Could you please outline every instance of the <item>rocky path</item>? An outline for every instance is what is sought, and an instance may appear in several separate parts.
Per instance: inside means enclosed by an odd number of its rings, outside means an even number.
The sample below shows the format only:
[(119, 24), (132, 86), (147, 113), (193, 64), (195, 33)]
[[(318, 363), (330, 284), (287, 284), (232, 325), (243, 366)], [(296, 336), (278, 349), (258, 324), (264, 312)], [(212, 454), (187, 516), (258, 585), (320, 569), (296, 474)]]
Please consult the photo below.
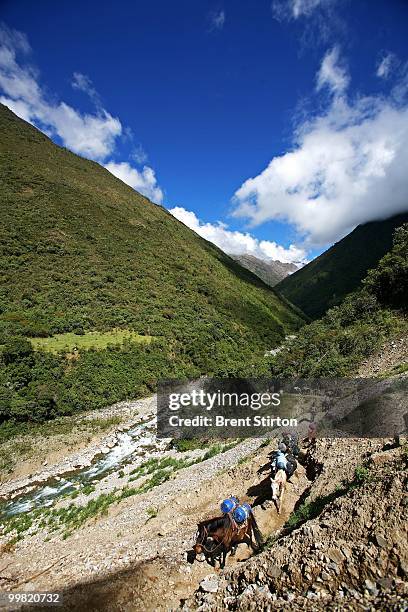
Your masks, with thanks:
[[(214, 612), (229, 610), (264, 612), (275, 610), (294, 612), (327, 610), (333, 612), (379, 610), (402, 611), (408, 608), (408, 508), (406, 447), (404, 442), (399, 446), (391, 440), (318, 440), (309, 458), (309, 469), (318, 470), (306, 498), (310, 509), (308, 520), (299, 523), (293, 531), (281, 534), (264, 552), (239, 566), (232, 567), (219, 577), (215, 589), (210, 593), (199, 588), (187, 602), (187, 609), (196, 609)], [(345, 485), (352, 480), (355, 468), (360, 478), (350, 486)]]
[(374, 377), (386, 372), (391, 374), (394, 368), (399, 367), (403, 364), (408, 364), (408, 335), (403, 335), (388, 341), (383, 345), (379, 351), (372, 355), (362, 362), (358, 370), (358, 377)]
[[(20, 583), (22, 588), (30, 590), (61, 590), (65, 592), (67, 609), (97, 609), (101, 596), (105, 601), (112, 600), (112, 609), (135, 610), (166, 610), (188, 596), (212, 570), (207, 564), (197, 562), (192, 565), (187, 562), (186, 555), (192, 544), (197, 521), (219, 514), (219, 504), (225, 495), (232, 493), (258, 506), (255, 511), (261, 530), (266, 537), (284, 523), (297, 500), (309, 483), (301, 467), (289, 486), (283, 513), (278, 516), (273, 505), (262, 510), (259, 503), (270, 488), (265, 473), (256, 473), (267, 466), (268, 456), (274, 444), (260, 448), (262, 440), (250, 439), (224, 453), (176, 473), (174, 479), (155, 488), (149, 493), (132, 497), (110, 508), (108, 516), (100, 518), (75, 532), (68, 540), (62, 540), (60, 536), (40, 532), (19, 542), (13, 551), (3, 552), (0, 562), (10, 580), (3, 582), (3, 588), (9, 589)], [(250, 554), (245, 545), (241, 545), (235, 564)], [(162, 598), (166, 592), (166, 603)]]

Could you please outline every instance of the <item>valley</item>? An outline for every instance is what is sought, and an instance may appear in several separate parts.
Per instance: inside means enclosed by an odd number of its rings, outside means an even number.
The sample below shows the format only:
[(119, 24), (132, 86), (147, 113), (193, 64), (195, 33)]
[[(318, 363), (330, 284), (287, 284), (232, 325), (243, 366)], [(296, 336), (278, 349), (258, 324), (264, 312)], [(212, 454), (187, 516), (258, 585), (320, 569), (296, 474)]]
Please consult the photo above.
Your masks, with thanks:
[[(408, 599), (407, 486), (406, 390), (408, 355), (408, 228), (405, 215), (360, 226), (301, 270), (273, 260), (273, 280), (259, 273), (259, 262), (239, 263), (97, 164), (54, 144), (48, 137), (0, 105), (1, 169), (0, 391), (0, 589), (5, 592), (44, 590), (63, 593), (63, 610), (161, 611), (178, 610), (334, 610), (400, 609)], [(324, 399), (311, 392), (290, 396), (289, 403), (299, 418), (300, 453), (297, 469), (287, 484), (280, 514), (271, 499), (270, 461), (283, 433), (275, 426), (295, 424), (269, 421), (266, 435), (245, 439), (160, 439), (156, 437), (158, 381), (196, 381), (205, 378), (311, 380), (337, 380), (345, 390), (325, 425)], [(222, 570), (190, 556), (198, 522), (216, 516), (227, 494), (250, 504), (264, 539), (261, 549), (253, 552), (243, 543)], [(369, 385), (353, 386), (357, 378), (372, 378)], [(356, 417), (361, 425), (357, 439), (354, 427)], [(218, 415), (220, 428), (231, 425)], [(314, 437), (321, 423), (323, 435)]]
[[(207, 458), (208, 448), (180, 452), (171, 447), (168, 440), (157, 443), (149, 432), (154, 402), (150, 399), (133, 403), (127, 433), (136, 443), (133, 448), (126, 443), (129, 454), (123, 452), (123, 426), (115, 431), (117, 443), (105, 454), (97, 453), (93, 459), (86, 452), (65, 458), (71, 465), (89, 461), (91, 465), (66, 474), (66, 463), (49, 466), (52, 478), (60, 484), (70, 478), (78, 496), (66, 495), (63, 490), (41, 498), (38, 493), (51, 485), (41, 474), (33, 474), (30, 483), (10, 480), (7, 491), (14, 491), (14, 519), (27, 511), (20, 491), (32, 489), (37, 492), (38, 514), (31, 512), (32, 521), (13, 542), (8, 534), (1, 542), (1, 585), (3, 590), (50, 590), (62, 592), (66, 610), (99, 610), (101, 603), (113, 610), (167, 610), (186, 605), (195, 607), (204, 603), (211, 610), (253, 605), (262, 610), (275, 601), (284, 609), (313, 609), (314, 603), (342, 592), (342, 601), (356, 607), (374, 603), (380, 595), (377, 587), (366, 590), (363, 582), (376, 584), (387, 576), (381, 591), (382, 602), (396, 602), (405, 596), (403, 575), (408, 559), (403, 484), (407, 467), (404, 448), (390, 440), (317, 440), (315, 444), (303, 446), (299, 468), (288, 486), (282, 512), (278, 515), (275, 507), (269, 500), (268, 455), (276, 447), (277, 439), (250, 439), (230, 447), (226, 445)], [(218, 514), (218, 506), (226, 490), (251, 503), (265, 542), (264, 550), (254, 557), (246, 545), (239, 546), (236, 558), (229, 557), (225, 570), (214, 569), (205, 563), (188, 559), (197, 522)], [(349, 537), (340, 525), (342, 509), (362, 495), (361, 506), (371, 517), (372, 529), (367, 518), (360, 524), (360, 535), (352, 530)], [(373, 561), (369, 534), (372, 530), (383, 547), (382, 534), (387, 535), (387, 521), (393, 524), (394, 557), (388, 560), (386, 574), (382, 568), (385, 556)], [(371, 560), (362, 572), (338, 578), (344, 554), (361, 556), (363, 552)], [(380, 507), (375, 487), (392, 486), (393, 513), (379, 522), (373, 519)], [(72, 507), (96, 505), (99, 498), (107, 501), (113, 490), (118, 498), (86, 516), (86, 522), (75, 522)], [(165, 481), (157, 480), (152, 488), (144, 487), (158, 472), (165, 459), (171, 468)], [(309, 542), (319, 542), (318, 536), (330, 524), (334, 530), (331, 538), (311, 547)], [(49, 518), (55, 508), (61, 521), (41, 520), (41, 504)], [(135, 485), (142, 485), (139, 493), (125, 494), (135, 473)], [(308, 570), (302, 568), (314, 549), (318, 555)], [(138, 421), (144, 432), (136, 441), (135, 430)], [(291, 556), (287, 566), (279, 557), (290, 552)], [(94, 492), (86, 484), (91, 470)], [(398, 465), (396, 480), (391, 474), (395, 461)], [(297, 566), (294, 560), (298, 554), (306, 557)], [(142, 476), (146, 458), (150, 469)], [(369, 504), (377, 504), (375, 512), (368, 509)], [(320, 570), (324, 579), (315, 581)], [(327, 546), (329, 559), (323, 553)], [(347, 571), (353, 572), (349, 562)]]

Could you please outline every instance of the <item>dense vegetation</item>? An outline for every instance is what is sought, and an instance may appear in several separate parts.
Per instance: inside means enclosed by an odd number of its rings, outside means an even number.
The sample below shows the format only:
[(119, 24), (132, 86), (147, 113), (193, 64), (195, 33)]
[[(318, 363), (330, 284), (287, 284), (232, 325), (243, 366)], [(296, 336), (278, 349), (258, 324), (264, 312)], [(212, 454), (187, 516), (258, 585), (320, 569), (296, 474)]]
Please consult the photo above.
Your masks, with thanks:
[[(277, 346), (286, 334), (302, 324), (298, 314), (260, 280), (178, 221), (163, 208), (153, 204), (97, 164), (79, 157), (55, 145), (43, 134), (0, 105), (0, 347), (0, 420), (39, 420), (105, 405), (127, 397), (137, 397), (153, 390), (158, 379), (208, 374), (227, 375), (247, 371), (266, 349)], [(95, 330), (104, 338), (112, 329), (134, 332), (109, 346), (84, 349), (80, 341), (75, 352), (61, 350), (61, 354), (39, 350), (39, 339), (65, 334), (87, 335)], [(140, 336), (146, 336), (151, 342), (140, 342)], [(50, 345), (58, 346), (59, 337)]]
[(336, 376), (345, 376), (355, 372), (356, 365), (383, 343), (386, 338), (401, 332), (406, 334), (408, 329), (406, 314), (408, 307), (408, 223), (395, 230), (392, 250), (381, 259), (376, 268), (370, 270), (358, 290), (345, 298), (342, 304), (329, 310), (323, 318), (302, 328), (297, 337), (285, 346), (284, 350), (270, 360), (270, 367), (274, 375), (281, 376), (325, 377)]
[(408, 221), (408, 212), (384, 221), (372, 222), (359, 226), (348, 235), (303, 268), (286, 278), (277, 285), (277, 289), (291, 302), (297, 306), (307, 315), (313, 319), (319, 318), (330, 308), (341, 303), (345, 296), (358, 288), (359, 284), (366, 275), (368, 270), (375, 267), (380, 259), (392, 248), (392, 236), (395, 228)]

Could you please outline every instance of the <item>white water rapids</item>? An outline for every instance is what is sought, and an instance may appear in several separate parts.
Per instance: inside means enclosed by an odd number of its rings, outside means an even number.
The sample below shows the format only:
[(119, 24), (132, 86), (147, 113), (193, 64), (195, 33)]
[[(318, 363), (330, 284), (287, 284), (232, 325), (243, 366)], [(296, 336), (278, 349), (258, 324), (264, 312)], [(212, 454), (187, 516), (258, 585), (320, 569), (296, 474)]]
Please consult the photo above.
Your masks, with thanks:
[(90, 484), (105, 477), (114, 470), (118, 470), (131, 461), (135, 462), (140, 457), (141, 463), (146, 451), (146, 447), (154, 446), (156, 450), (162, 450), (164, 440), (158, 442), (154, 432), (156, 424), (156, 418), (145, 423), (140, 424), (126, 432), (121, 432), (116, 435), (118, 442), (111, 450), (105, 454), (95, 456), (90, 466), (72, 471), (60, 477), (52, 477), (45, 483), (40, 484), (27, 493), (23, 493), (0, 506), (0, 517), (6, 518), (38, 508), (52, 505), (57, 497), (78, 490), (81, 485)]

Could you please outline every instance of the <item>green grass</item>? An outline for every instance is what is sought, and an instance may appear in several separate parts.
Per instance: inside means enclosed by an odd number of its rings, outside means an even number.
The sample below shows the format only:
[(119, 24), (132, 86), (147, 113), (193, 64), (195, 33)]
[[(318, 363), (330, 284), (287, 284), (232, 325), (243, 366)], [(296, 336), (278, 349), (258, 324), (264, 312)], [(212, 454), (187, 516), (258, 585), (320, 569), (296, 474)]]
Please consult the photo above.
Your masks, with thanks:
[(152, 339), (150, 336), (144, 336), (130, 330), (122, 329), (114, 329), (106, 332), (99, 332), (95, 331), (87, 332), (81, 335), (70, 332), (62, 334), (58, 334), (51, 337), (41, 338), (31, 338), (29, 339), (35, 350), (43, 350), (57, 354), (64, 352), (72, 352), (75, 348), (79, 351), (84, 350), (95, 349), (100, 350), (105, 349), (110, 345), (122, 345), (126, 341), (138, 343), (150, 343)]
[(184, 452), (193, 450), (198, 449), (202, 449), (207, 448), (209, 444), (209, 440), (200, 438), (184, 439), (173, 439), (171, 443), (172, 447), (179, 452)]
[(155, 518), (158, 514), (158, 509), (153, 507), (151, 507), (147, 509), (146, 512), (149, 518), (150, 519)]
[(408, 370), (408, 363), (404, 362), (394, 366), (389, 370), (381, 374), (381, 377), (386, 378), (407, 372)]

